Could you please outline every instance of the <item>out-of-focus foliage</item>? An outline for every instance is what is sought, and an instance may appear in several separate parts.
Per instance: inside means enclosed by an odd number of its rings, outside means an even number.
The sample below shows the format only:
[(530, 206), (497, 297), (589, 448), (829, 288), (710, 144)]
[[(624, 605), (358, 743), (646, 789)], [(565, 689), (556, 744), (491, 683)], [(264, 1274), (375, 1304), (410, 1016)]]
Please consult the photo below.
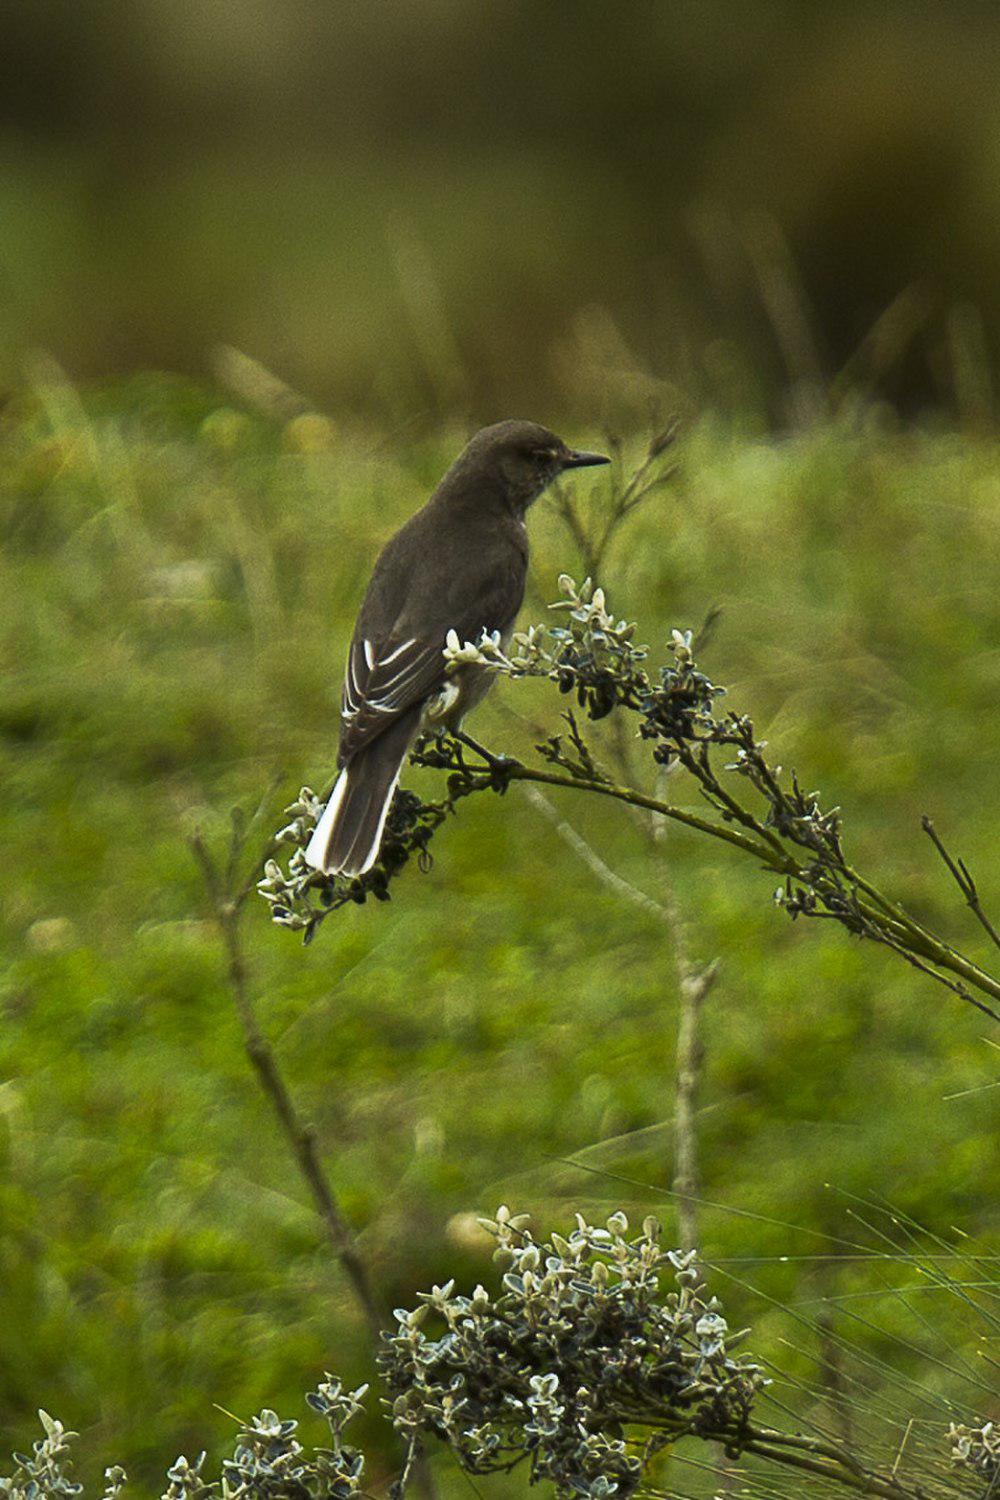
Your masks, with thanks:
[[(0, 843), (3, 849), (0, 1061), (0, 1420), (14, 1447), (29, 1445), (39, 1404), (80, 1430), (83, 1477), (114, 1456), (144, 1485), (158, 1482), (164, 1453), (231, 1446), (234, 1413), (294, 1409), (309, 1372), (335, 1367), (353, 1384), (371, 1374), (366, 1333), (248, 1068), (185, 832), (198, 823), (212, 838), (233, 803), (254, 804), (276, 770), (274, 822), (303, 780), (319, 787), (332, 760), (341, 659), (374, 550), (426, 492), (464, 433), (416, 443), (308, 414), (272, 421), (177, 380), (146, 378), (86, 397), (47, 370), (6, 408), (0, 430)], [(662, 923), (615, 900), (513, 787), (504, 799), (472, 799), (437, 837), (433, 871), (401, 876), (391, 904), (344, 908), (305, 953), (256, 910), (246, 927), (261, 1013), (387, 1300), (404, 1305), (443, 1268), (473, 1286), (488, 1255), (473, 1215), (506, 1196), (546, 1216), (610, 1199), (668, 1220), (676, 995)], [(975, 952), (980, 939), (918, 829), (926, 810), (993, 896), (1000, 767), (993, 740), (1000, 675), (1000, 450), (994, 441), (844, 418), (779, 444), (707, 416), (682, 438), (676, 479), (635, 516), (604, 562), (610, 597), (662, 637), (725, 608), (704, 665), (736, 689), (777, 758), (806, 770), (827, 801), (851, 807), (852, 850), (913, 908)], [(700, 1124), (706, 1197), (734, 1211), (704, 1210), (705, 1255), (738, 1283), (725, 1295), (733, 1319), (755, 1322), (755, 1355), (779, 1352), (813, 1380), (813, 1338), (745, 1289), (748, 1283), (810, 1315), (828, 1294), (877, 1361), (904, 1362), (944, 1388), (951, 1376), (918, 1354), (924, 1346), (972, 1360), (966, 1311), (910, 1266), (856, 1260), (880, 1241), (848, 1215), (871, 1196), (984, 1254), (995, 1207), (996, 1057), (976, 1019), (893, 959), (833, 932), (795, 928), (762, 899), (759, 873), (677, 831), (663, 845), (697, 952), (723, 962), (705, 1017), (708, 1063)], [(656, 889), (647, 846), (622, 812), (590, 798), (560, 804), (625, 876)], [(577, 559), (548, 500), (533, 512), (532, 619)], [(499, 686), (474, 723), (485, 743), (530, 746), (533, 685)], [(881, 1281), (920, 1288), (882, 1302)], [(599, 478), (576, 492), (600, 502)]]
[(0, 72), (0, 377), (15, 381), (25, 348), (49, 347), (78, 375), (155, 366), (204, 372), (211, 344), (235, 341), (312, 393), (409, 424), (442, 410), (575, 412), (597, 421), (608, 393), (590, 375), (595, 346), (624, 371), (629, 348), (657, 378), (737, 404), (784, 406), (778, 392), (846, 365), (907, 401), (946, 401), (980, 418), (993, 401), (980, 355), (1000, 331), (998, 15), (984, 0), (804, 3), (800, 0), (634, 0), (626, 8), (592, 0), (402, 0), (390, 6), (339, 0), (100, 0), (7, 0)]

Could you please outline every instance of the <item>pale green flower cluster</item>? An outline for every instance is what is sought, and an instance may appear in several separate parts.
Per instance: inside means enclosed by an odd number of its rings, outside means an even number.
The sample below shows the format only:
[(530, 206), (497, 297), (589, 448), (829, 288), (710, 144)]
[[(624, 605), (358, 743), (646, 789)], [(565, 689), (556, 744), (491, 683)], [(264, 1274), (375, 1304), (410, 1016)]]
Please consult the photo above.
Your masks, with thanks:
[(659, 1223), (648, 1217), (636, 1235), (620, 1211), (599, 1228), (578, 1215), (574, 1231), (536, 1244), (523, 1217), (501, 1206), (494, 1220), (481, 1221), (496, 1240), (495, 1258), (504, 1270), (500, 1290), (492, 1294), (480, 1285), (468, 1296), (457, 1294), (453, 1280), (423, 1295), (415, 1310), (400, 1310), (380, 1366), (390, 1393), (392, 1421), (412, 1446), (430, 1433), (446, 1441), (469, 1472), (488, 1472), (526, 1459), (533, 1479), (548, 1479), (560, 1496), (627, 1497), (639, 1486), (644, 1465), (621, 1436), (621, 1424), (638, 1421), (675, 1434), (739, 1431), (765, 1378), (756, 1365), (732, 1357), (746, 1331), (731, 1335), (717, 1300), (704, 1294), (695, 1254), (661, 1249)]
[[(329, 1446), (308, 1450), (296, 1439), (297, 1422), (266, 1409), (241, 1428), (232, 1457), (224, 1460), (220, 1477), (213, 1481), (205, 1476), (206, 1453), (202, 1452), (193, 1462), (181, 1454), (168, 1469), (161, 1500), (203, 1500), (208, 1494), (223, 1500), (356, 1500), (362, 1495), (364, 1456), (344, 1441), (344, 1427), (361, 1411), (367, 1385), (347, 1393), (330, 1376), (305, 1398), (311, 1408), (325, 1418), (330, 1430)], [(16, 1469), (11, 1477), (0, 1477), (0, 1495), (9, 1500), (68, 1500), (83, 1493), (83, 1486), (72, 1478), (71, 1444), (79, 1436), (42, 1411), (38, 1412), (45, 1435), (34, 1443), (31, 1454), (14, 1454)], [(122, 1500), (128, 1477), (119, 1465), (106, 1468), (102, 1500)]]
[(991, 1494), (1000, 1487), (1000, 1429), (995, 1422), (989, 1422), (978, 1428), (952, 1424), (949, 1433), (953, 1461), (971, 1469), (982, 1476), (988, 1485), (987, 1494)]

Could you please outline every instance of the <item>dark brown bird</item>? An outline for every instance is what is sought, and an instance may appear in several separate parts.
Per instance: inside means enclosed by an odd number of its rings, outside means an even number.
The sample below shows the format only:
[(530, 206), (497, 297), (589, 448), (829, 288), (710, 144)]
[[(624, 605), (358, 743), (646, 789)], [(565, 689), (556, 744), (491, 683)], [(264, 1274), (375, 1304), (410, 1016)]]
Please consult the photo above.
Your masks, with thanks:
[(449, 469), (425, 505), (388, 542), (377, 561), (359, 613), (347, 661), (342, 699), (338, 778), (306, 851), (306, 861), (320, 871), (348, 876), (362, 875), (376, 862), (391, 801), (410, 745), (423, 727), (458, 728), (465, 713), (485, 696), (494, 674), (471, 663), (446, 676), (444, 650), (448, 632), (454, 630), (461, 641), (477, 642), (485, 629), (509, 639), (523, 596), (529, 554), (524, 513), (550, 482), (565, 470), (608, 462), (601, 454), (575, 451), (541, 425), (524, 421), (505, 421), (480, 430)]

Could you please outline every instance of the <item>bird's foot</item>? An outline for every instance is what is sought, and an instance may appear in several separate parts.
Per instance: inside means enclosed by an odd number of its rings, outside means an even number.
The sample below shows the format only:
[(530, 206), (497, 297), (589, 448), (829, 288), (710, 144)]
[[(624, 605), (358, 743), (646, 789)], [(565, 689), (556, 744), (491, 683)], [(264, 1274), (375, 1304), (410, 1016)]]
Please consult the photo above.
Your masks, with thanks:
[(495, 754), (463, 731), (452, 731), (452, 737), (462, 745), (471, 750), (484, 761), (489, 771), (494, 790), (504, 791), (509, 783), (512, 771), (520, 766), (520, 762), (514, 758), (503, 754)]

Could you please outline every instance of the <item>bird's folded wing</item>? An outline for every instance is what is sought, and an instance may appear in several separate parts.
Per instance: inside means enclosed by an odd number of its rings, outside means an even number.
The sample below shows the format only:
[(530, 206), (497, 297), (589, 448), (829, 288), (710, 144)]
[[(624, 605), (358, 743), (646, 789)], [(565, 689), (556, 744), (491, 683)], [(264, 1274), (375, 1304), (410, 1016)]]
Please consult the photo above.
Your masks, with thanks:
[(354, 636), (349, 654), (342, 697), (340, 750), (341, 765), (352, 758), (362, 747), (379, 736), (398, 718), (441, 686), (445, 678), (444, 636), (439, 640), (389, 638), (383, 642), (376, 642), (359, 635)]

